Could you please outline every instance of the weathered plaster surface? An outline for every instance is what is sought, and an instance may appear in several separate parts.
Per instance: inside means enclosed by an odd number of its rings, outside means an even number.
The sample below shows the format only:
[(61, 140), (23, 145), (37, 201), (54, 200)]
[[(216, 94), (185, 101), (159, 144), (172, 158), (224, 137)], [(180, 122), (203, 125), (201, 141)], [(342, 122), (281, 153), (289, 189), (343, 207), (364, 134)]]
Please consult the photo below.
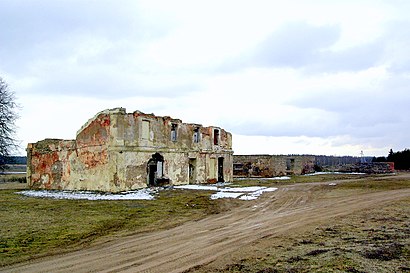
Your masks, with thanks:
[(192, 183), (201, 183), (214, 182), (218, 180), (231, 181), (233, 176), (232, 167), (233, 157), (231, 133), (217, 127), (204, 127), (198, 124), (187, 124), (178, 119), (157, 116), (140, 112), (128, 113), (122, 108), (102, 111), (83, 125), (78, 132), (75, 140), (63, 140), (49, 139), (29, 144), (27, 148), (28, 160), (28, 168), (27, 175), (28, 183), (31, 188), (85, 190), (93, 190), (115, 192), (146, 187), (151, 184), (157, 184), (162, 183), (176, 185)]
[(234, 155), (233, 160), (234, 172), (235, 176), (260, 177), (270, 177), (288, 175), (297, 175), (314, 172), (315, 157), (307, 155)]

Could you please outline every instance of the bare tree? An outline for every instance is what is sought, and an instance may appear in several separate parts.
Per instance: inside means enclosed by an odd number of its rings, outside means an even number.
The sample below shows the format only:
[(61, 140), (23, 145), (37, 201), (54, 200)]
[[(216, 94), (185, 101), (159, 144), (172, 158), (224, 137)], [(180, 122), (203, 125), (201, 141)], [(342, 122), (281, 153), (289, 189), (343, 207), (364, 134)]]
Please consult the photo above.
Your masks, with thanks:
[(10, 91), (6, 82), (0, 77), (0, 170), (5, 162), (5, 157), (9, 156), (18, 146), (15, 137), (15, 133), (16, 129), (15, 122), (18, 117), (17, 110), (18, 106), (15, 101), (15, 97), (14, 92)]

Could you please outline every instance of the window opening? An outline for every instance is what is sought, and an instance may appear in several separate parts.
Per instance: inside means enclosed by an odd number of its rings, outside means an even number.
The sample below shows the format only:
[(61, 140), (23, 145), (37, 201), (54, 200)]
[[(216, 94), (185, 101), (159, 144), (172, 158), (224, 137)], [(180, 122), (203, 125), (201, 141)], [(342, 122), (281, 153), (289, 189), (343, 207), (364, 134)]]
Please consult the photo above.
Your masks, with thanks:
[(148, 140), (150, 136), (150, 122), (146, 120), (144, 120), (142, 121), (141, 132), (142, 130), (141, 134), (141, 138), (144, 139)]
[(214, 129), (214, 145), (219, 145), (219, 131), (218, 129)]
[(194, 142), (195, 143), (199, 143), (200, 139), (199, 127), (196, 127), (194, 130), (194, 136), (193, 134)]
[(171, 141), (176, 141), (177, 139), (177, 124), (172, 124), (171, 127)]

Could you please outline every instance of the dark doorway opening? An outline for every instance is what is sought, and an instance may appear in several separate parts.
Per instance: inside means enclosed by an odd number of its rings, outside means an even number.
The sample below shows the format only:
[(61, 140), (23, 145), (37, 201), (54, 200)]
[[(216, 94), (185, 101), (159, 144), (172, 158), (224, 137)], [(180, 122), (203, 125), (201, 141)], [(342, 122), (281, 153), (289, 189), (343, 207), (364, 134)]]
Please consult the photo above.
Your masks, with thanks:
[(193, 158), (189, 159), (189, 184), (195, 184), (196, 180), (196, 159), (191, 159)]
[(224, 168), (224, 159), (223, 157), (219, 157), (218, 160), (218, 182), (224, 182), (224, 176), (223, 172)]
[(148, 184), (150, 186), (158, 186), (158, 185), (163, 183), (164, 178), (163, 177), (163, 164), (164, 160), (163, 156), (158, 153), (154, 153), (156, 154), (153, 154), (151, 159), (149, 160), (147, 164)]
[(289, 171), (293, 171), (295, 163), (295, 159), (291, 158), (289, 159), (287, 159), (286, 162), (286, 170)]

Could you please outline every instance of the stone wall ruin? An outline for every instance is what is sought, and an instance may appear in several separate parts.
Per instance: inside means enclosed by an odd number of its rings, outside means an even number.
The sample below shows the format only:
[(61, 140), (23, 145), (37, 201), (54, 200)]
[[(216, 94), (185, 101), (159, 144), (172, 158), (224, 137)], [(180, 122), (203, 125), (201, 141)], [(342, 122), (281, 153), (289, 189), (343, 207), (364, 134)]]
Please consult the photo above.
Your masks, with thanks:
[(297, 175), (310, 173), (314, 172), (315, 157), (310, 155), (234, 155), (233, 172), (234, 176), (239, 177), (270, 177), (290, 175)]
[(117, 192), (166, 184), (173, 185), (207, 183), (214, 183), (218, 181), (232, 181), (233, 169), (232, 135), (219, 127), (204, 127), (199, 124), (184, 123), (180, 120), (169, 117), (162, 117), (136, 111), (128, 114), (124, 108), (117, 108), (100, 112), (86, 123), (78, 132), (75, 140), (46, 139), (38, 142), (28, 144), (27, 151), (28, 160), (27, 169), (27, 180), (30, 188), (41, 189), (92, 190), (110, 192)]

